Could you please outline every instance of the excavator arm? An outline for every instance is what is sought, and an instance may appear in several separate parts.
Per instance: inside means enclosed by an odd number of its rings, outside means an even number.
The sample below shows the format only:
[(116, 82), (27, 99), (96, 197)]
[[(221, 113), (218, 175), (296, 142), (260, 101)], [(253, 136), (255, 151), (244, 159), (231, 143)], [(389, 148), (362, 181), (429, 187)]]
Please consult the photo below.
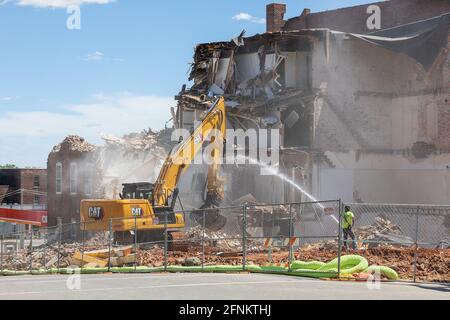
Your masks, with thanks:
[(202, 150), (203, 143), (208, 136), (212, 136), (210, 143), (218, 146), (212, 149), (210, 158), (211, 162), (208, 172), (208, 192), (205, 206), (212, 202), (216, 205), (223, 197), (222, 181), (218, 174), (222, 152), (218, 148), (223, 148), (223, 142), (216, 139), (224, 140), (226, 129), (226, 111), (224, 98), (222, 97), (216, 100), (209, 109), (200, 125), (196, 127), (193, 133), (189, 137), (171, 151), (163, 166), (159, 176), (155, 184), (152, 198), (154, 206), (169, 206), (169, 199), (176, 196), (176, 190), (179, 180), (182, 175), (194, 161), (195, 156)]
[[(119, 200), (96, 199), (82, 200), (80, 214), (83, 223), (81, 228), (88, 231), (109, 230), (111, 221), (117, 242), (129, 243), (130, 231), (138, 229), (140, 238), (144, 243), (163, 238), (165, 228), (170, 229), (169, 236), (173, 239), (179, 235), (177, 231), (185, 226), (183, 215), (175, 213), (173, 209), (177, 195), (177, 186), (180, 178), (193, 162), (195, 157), (203, 148), (203, 142), (209, 138), (210, 142), (209, 147), (214, 143), (211, 154), (211, 162), (208, 172), (208, 192), (205, 207), (218, 207), (223, 198), (222, 181), (218, 175), (224, 142), (216, 140), (216, 136), (224, 137), (226, 128), (226, 113), (224, 99), (219, 97), (207, 112), (202, 122), (189, 137), (179, 144), (170, 154), (165, 162), (158, 178), (155, 184), (145, 183), (137, 183), (124, 185), (124, 193), (129, 195)], [(216, 226), (226, 220), (217, 210), (216, 214), (208, 215), (207, 224)], [(203, 212), (194, 215), (194, 219), (199, 223), (206, 223), (202, 220)], [(168, 218), (167, 226), (160, 219), (160, 213), (166, 213)]]

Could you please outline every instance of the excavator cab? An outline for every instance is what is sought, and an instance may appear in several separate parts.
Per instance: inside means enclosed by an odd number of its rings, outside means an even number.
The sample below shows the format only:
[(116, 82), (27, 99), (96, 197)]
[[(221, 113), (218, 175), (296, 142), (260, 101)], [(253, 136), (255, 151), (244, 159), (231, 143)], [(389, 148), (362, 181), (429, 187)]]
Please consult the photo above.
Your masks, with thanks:
[(123, 184), (123, 190), (121, 195), (121, 199), (142, 199), (151, 200), (154, 188), (154, 184), (143, 182), (145, 183), (133, 183)]

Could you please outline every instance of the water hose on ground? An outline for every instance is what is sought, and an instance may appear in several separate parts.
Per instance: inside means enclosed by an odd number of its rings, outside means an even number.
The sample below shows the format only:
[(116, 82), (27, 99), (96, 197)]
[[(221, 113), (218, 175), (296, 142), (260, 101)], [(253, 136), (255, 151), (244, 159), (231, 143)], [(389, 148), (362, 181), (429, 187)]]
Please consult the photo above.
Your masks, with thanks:
[[(216, 265), (217, 266), (192, 267), (170, 266), (166, 268), (162, 267), (115, 267), (108, 270), (108, 268), (85, 268), (76, 270), (71, 268), (43, 270), (38, 270), (32, 271), (31, 275), (58, 274), (72, 274), (76, 273), (89, 274), (98, 274), (110, 272), (115, 273), (160, 273), (164, 272), (179, 273), (235, 273), (244, 271), (242, 266), (238, 266)], [(338, 258), (328, 263), (324, 263), (316, 261), (305, 262), (301, 261), (296, 261), (291, 264), (291, 268), (276, 266), (262, 266), (250, 265), (246, 267), (246, 272), (257, 273), (271, 273), (321, 279), (329, 278), (334, 279), (339, 277), (338, 270), (339, 259)], [(356, 274), (378, 274), (387, 278), (393, 282), (399, 279), (397, 272), (389, 267), (381, 266), (373, 266), (369, 267), (368, 261), (363, 257), (355, 255), (342, 256), (340, 260), (340, 275), (346, 277), (352, 277)], [(4, 271), (1, 275), (8, 276), (29, 275), (31, 272), (24, 271)]]

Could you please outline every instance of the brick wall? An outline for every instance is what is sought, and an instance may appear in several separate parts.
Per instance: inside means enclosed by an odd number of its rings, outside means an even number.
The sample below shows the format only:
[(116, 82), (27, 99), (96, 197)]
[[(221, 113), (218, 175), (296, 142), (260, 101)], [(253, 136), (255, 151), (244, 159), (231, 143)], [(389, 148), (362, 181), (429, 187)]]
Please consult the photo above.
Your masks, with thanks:
[[(47, 171), (44, 169), (5, 169), (0, 171), (0, 185), (9, 185), (9, 191), (11, 191), (22, 189), (38, 191), (44, 193), (47, 191)], [(22, 199), (19, 193), (4, 200), (6, 203), (15, 203), (20, 204), (22, 200), (24, 205), (31, 205), (35, 204), (44, 205), (46, 204), (46, 196), (39, 196), (37, 199), (31, 192), (24, 192)], [(39, 186), (35, 187), (34, 183), (35, 177), (39, 177)]]
[(283, 27), (285, 23), (284, 19), (284, 15), (286, 12), (286, 5), (284, 4), (276, 4), (275, 3), (267, 5), (266, 9), (267, 25), (267, 32), (275, 32), (280, 31)]
[[(57, 225), (57, 219), (62, 218), (63, 223), (69, 223), (74, 219), (79, 221), (80, 217), (79, 211), (81, 200), (95, 197), (95, 191), (98, 189), (95, 183), (99, 179), (94, 175), (98, 172), (95, 169), (97, 153), (93, 150), (78, 151), (72, 149), (66, 140), (60, 146), (59, 150), (50, 154), (47, 161), (48, 179), (47, 189), (48, 191), (48, 220), (49, 226), (53, 226)], [(76, 192), (72, 193), (70, 189), (70, 172), (72, 163), (76, 164), (77, 171), (76, 178)], [(62, 188), (61, 193), (57, 192), (56, 187), (56, 169), (58, 162), (62, 167)], [(92, 192), (88, 192), (87, 185), (89, 174), (93, 174), (92, 181)]]
[(440, 148), (445, 149), (450, 151), (450, 108), (449, 97), (448, 97), (438, 101), (438, 144)]
[[(364, 34), (375, 31), (367, 29), (367, 19), (371, 16), (367, 12), (370, 3), (363, 5), (315, 13), (304, 12), (301, 16), (287, 20), (283, 28), (285, 30), (296, 30), (308, 28), (327, 28), (339, 31)], [(413, 22), (430, 18), (450, 12), (450, 1), (442, 0), (393, 0), (389, 1), (371, 3), (380, 7), (381, 11), (381, 28), (385, 29)]]
[(9, 188), (9, 186), (5, 185), (0, 185), (0, 203), (4, 202), (3, 201), (4, 195), (8, 192)]
[[(38, 191), (43, 193), (47, 192), (47, 170), (43, 169), (44, 170), (29, 169), (25, 169), (20, 171), (21, 187), (22, 189)], [(26, 191), (23, 196), (23, 204), (32, 204), (45, 205), (47, 201), (46, 196), (36, 196)], [(35, 177), (38, 178), (38, 184), (39, 185), (35, 186)]]

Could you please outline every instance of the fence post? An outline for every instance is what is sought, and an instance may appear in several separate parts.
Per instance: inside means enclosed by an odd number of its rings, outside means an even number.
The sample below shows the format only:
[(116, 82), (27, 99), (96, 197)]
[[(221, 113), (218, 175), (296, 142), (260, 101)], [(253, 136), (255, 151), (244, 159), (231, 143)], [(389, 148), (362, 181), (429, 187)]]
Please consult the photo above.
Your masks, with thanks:
[(136, 273), (137, 269), (137, 264), (138, 246), (138, 235), (137, 220), (137, 216), (135, 216), (134, 219), (134, 250), (135, 254), (134, 265), (134, 270)]
[(86, 223), (87, 222), (83, 221), (82, 239), (82, 253), (81, 269), (81, 273), (82, 273), (84, 266), (84, 261), (85, 245), (85, 237), (86, 227)]
[(33, 227), (34, 226), (30, 225), (30, 245), (29, 243), (30, 249), (30, 274), (32, 274), (33, 268), (32, 269), (33, 261)]
[(0, 266), (2, 274), (4, 270), (3, 262), (3, 258), (4, 242), (4, 234), (2, 234), (0, 240)]
[(247, 206), (244, 205), (243, 208), (243, 269), (244, 273), (246, 271), (247, 261)]
[(60, 259), (61, 253), (60, 255), (62, 240), (62, 219), (60, 218), (59, 217), (57, 222), (58, 226), (58, 237), (59, 235), (58, 244), (57, 261), (57, 266), (58, 274), (60, 271)]
[[(16, 261), (18, 260), (18, 256), (19, 244), (18, 238), (20, 237), (20, 234), (16, 232), (15, 237), (16, 242), (15, 251), (15, 257)], [(15, 273), (17, 272), (17, 268), (15, 265), (14, 269)], [(20, 232), (20, 229), (18, 229), (18, 232)]]
[(113, 230), (112, 226), (113, 222), (111, 218), (109, 221), (109, 230), (108, 247), (108, 272), (112, 271), (111, 270), (111, 263), (112, 245)]
[(339, 210), (338, 208), (339, 214), (338, 234), (338, 277), (340, 280), (341, 276), (341, 264), (342, 246), (343, 246), (342, 241), (342, 201), (340, 198), (339, 203)]
[(420, 207), (418, 207), (416, 214), (416, 223), (415, 238), (415, 242), (414, 263), (413, 282), (416, 283), (417, 277), (417, 271), (418, 253), (418, 240), (419, 222), (419, 213)]
[(167, 272), (168, 264), (168, 226), (167, 215), (167, 211), (164, 215), (164, 255), (164, 271)]
[(47, 258), (46, 254), (48, 245), (49, 247), (48, 240), (49, 229), (50, 228), (46, 227), (45, 237), (45, 241), (43, 249), (43, 262), (44, 270), (48, 271), (47, 270)]
[(288, 241), (289, 249), (289, 260), (288, 262), (289, 264), (288, 269), (290, 273), (292, 271), (291, 267), (293, 258), (293, 245), (291, 244), (291, 240), (293, 236), (292, 234), (293, 228), (293, 221), (292, 208), (292, 204), (290, 204), (289, 211), (290, 218), (289, 223), (289, 243)]
[(205, 211), (203, 211), (203, 215), (202, 226), (203, 230), (202, 239), (202, 272), (204, 271), (205, 257), (205, 240), (206, 234), (205, 227), (206, 223), (205, 222), (206, 216)]

